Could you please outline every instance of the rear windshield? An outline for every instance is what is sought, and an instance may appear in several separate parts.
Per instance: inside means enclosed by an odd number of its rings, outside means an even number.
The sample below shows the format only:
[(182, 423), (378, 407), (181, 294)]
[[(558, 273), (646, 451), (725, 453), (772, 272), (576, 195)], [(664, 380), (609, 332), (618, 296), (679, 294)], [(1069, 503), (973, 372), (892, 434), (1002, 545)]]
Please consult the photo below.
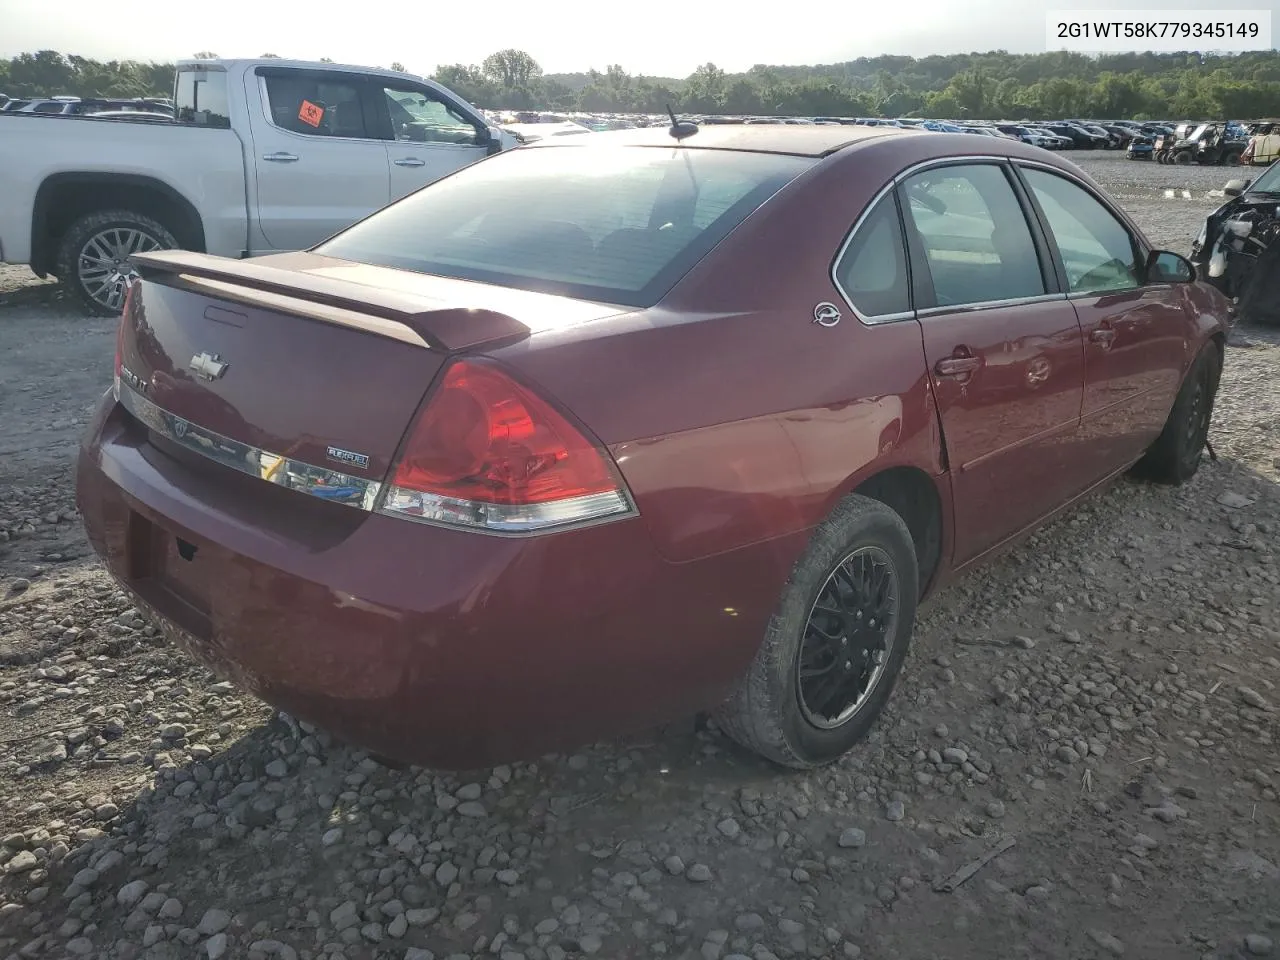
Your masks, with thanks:
[(815, 161), (807, 158), (744, 152), (652, 147), (560, 146), (516, 149), (473, 166), (401, 200), (315, 248), (324, 255), (413, 271), (640, 307), (654, 305), (689, 269), (750, 213)]

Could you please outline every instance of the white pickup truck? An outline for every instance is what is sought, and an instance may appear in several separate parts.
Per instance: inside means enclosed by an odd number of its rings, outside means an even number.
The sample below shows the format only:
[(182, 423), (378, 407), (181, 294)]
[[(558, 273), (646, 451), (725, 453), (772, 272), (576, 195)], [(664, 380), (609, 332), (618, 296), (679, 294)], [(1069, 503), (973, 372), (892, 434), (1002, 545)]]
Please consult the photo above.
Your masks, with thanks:
[(28, 264), (38, 276), (55, 275), (95, 313), (118, 313), (131, 277), (130, 254), (162, 248), (180, 248), (239, 258), (308, 248), (386, 204), (486, 156), (517, 145), (515, 136), (489, 125), (482, 112), (430, 80), (388, 71), (332, 64), (266, 59), (181, 61), (176, 65), (174, 123), (0, 113), (0, 262)]

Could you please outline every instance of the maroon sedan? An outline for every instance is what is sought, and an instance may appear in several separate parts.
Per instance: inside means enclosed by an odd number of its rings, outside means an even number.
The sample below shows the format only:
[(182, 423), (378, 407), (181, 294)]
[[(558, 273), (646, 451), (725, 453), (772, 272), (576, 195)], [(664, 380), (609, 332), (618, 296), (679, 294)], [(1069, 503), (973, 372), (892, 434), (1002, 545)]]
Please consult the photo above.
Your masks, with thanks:
[(866, 127), (717, 126), (633, 131), (545, 142), (491, 158), (411, 195), (309, 251), (240, 262), (183, 252), (144, 255), (121, 322), (115, 384), (101, 402), (79, 459), (78, 496), (91, 539), (115, 576), (199, 659), (272, 703), (385, 755), (457, 769), (528, 756), (712, 708), (730, 736), (779, 763), (802, 768), (835, 760), (865, 733), (888, 698), (905, 657), (919, 598), (1136, 463), (1156, 480), (1180, 484), (1198, 469), (1222, 364), (1229, 304), (1178, 255), (1159, 251), (1076, 166), (1016, 141)]

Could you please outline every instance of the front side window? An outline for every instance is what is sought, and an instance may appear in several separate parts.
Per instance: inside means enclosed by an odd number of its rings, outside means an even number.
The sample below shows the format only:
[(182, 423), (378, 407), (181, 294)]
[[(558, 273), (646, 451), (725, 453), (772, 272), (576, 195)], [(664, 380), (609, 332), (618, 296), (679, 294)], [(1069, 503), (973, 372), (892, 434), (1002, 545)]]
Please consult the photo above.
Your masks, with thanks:
[(1104, 206), (1086, 190), (1064, 178), (1038, 169), (1024, 168), (1023, 175), (1043, 212), (1057, 245), (1065, 268), (1069, 292), (1073, 293), (1114, 291), (1134, 288), (1140, 285), (1140, 276), (1133, 239), (1128, 229)]
[(902, 192), (907, 217), (920, 239), (938, 306), (954, 306), (1024, 298), (1046, 294), (1046, 288), (1032, 235), (1020, 203), (1002, 167), (992, 164), (943, 166), (919, 172), (903, 181)]
[(909, 285), (904, 243), (894, 196), (890, 194), (882, 198), (860, 224), (835, 267), (834, 276), (836, 283), (857, 311), (868, 318), (904, 313), (910, 310)]
[(471, 166), (414, 193), (315, 248), (324, 255), (419, 272), (640, 307), (653, 305), (736, 225), (815, 161), (771, 154), (675, 148), (564, 145), (520, 148)]
[(422, 89), (384, 87), (383, 92), (390, 117), (393, 139), (410, 142), (476, 145), (480, 142), (475, 124), (450, 106)]
[(284, 71), (264, 75), (272, 122), (278, 127), (295, 133), (313, 136), (351, 138), (367, 138), (371, 136), (366, 123), (357, 82), (339, 76), (311, 74), (301, 71)]

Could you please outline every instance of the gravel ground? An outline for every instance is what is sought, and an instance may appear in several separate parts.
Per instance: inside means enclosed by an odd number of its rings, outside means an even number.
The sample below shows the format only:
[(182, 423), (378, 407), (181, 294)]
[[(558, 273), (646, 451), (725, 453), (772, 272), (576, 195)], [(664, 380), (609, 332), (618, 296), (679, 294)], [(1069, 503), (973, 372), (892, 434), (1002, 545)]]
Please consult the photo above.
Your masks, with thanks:
[[(56, 287), (0, 267), (0, 701), (0, 957), (474, 959), (482, 958), (937, 958), (1232, 958), (1274, 955), (1280, 935), (1280, 848), (1276, 711), (1280, 704), (1280, 340), (1275, 331), (1241, 330), (1230, 348), (1212, 440), (1219, 456), (1182, 490), (1123, 481), (925, 606), (899, 691), (869, 741), (838, 765), (816, 773), (782, 773), (736, 749), (713, 729), (688, 726), (461, 776), (387, 768), (231, 688), (162, 643), (92, 558), (76, 520), (69, 460), (91, 405), (109, 380), (114, 325), (64, 309)], [(1158, 244), (1186, 251), (1224, 171), (1133, 163), (1112, 155), (1083, 155), (1081, 164), (1119, 196)]]

